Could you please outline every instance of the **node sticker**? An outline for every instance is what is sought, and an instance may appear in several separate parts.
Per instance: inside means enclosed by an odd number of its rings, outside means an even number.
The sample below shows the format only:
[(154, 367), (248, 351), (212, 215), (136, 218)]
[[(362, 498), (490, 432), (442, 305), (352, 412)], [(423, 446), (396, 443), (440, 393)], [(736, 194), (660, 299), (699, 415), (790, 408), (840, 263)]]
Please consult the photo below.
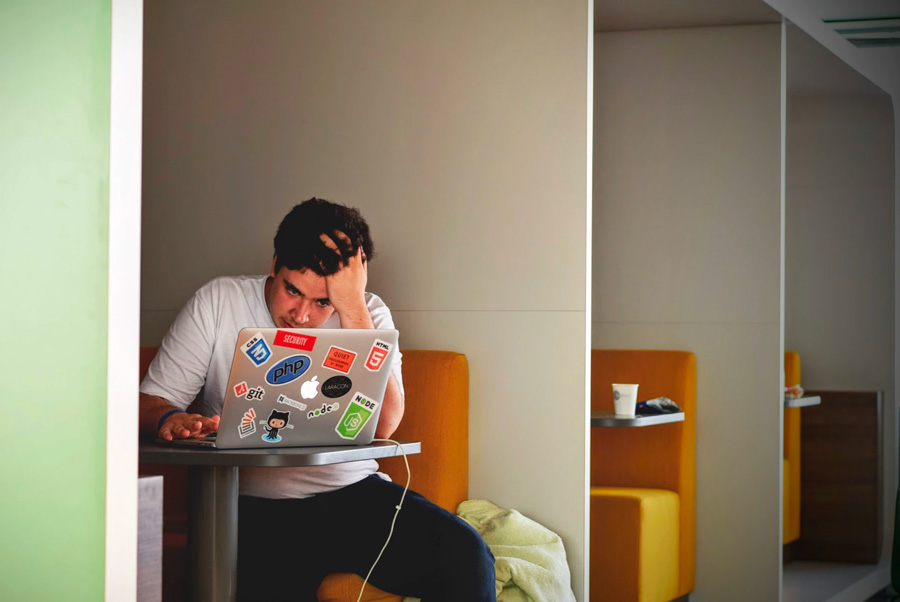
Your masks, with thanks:
[(271, 351), (266, 342), (262, 334), (258, 332), (248, 341), (242, 345), (241, 349), (251, 362), (257, 367), (261, 366), (267, 362), (271, 356)]
[(321, 392), (326, 398), (338, 398), (348, 393), (352, 386), (352, 382), (350, 378), (343, 376), (334, 376), (325, 381), (322, 385)]
[(311, 364), (310, 358), (305, 355), (294, 355), (284, 359), (270, 367), (266, 375), (266, 382), (271, 385), (280, 386), (291, 382), (303, 375), (307, 371)]
[(322, 407), (311, 411), (307, 415), (307, 420), (315, 418), (338, 411), (340, 408), (340, 404), (336, 402), (332, 404), (323, 404)]
[(307, 335), (303, 335), (286, 331), (278, 330), (274, 339), (274, 344), (280, 346), (287, 347), (304, 351), (313, 351), (317, 337)]
[(255, 410), (252, 408), (244, 413), (239, 428), (239, 434), (241, 438), (251, 435), (256, 432), (256, 426), (255, 421), (256, 415)]
[(355, 352), (340, 348), (336, 346), (331, 346), (322, 366), (345, 374), (349, 372), (357, 356)]
[(292, 429), (293, 425), (288, 424), (290, 417), (290, 411), (283, 411), (273, 410), (266, 421), (260, 421), (266, 433), (262, 437), (263, 441), (274, 443), (282, 441), (279, 431), (286, 428)]
[(356, 439), (367, 423), (369, 419), (378, 407), (379, 402), (372, 400), (357, 392), (346, 409), (335, 430), (343, 439)]
[(295, 408), (302, 411), (307, 409), (307, 405), (301, 402), (292, 399), (285, 396), (286, 395), (280, 394), (276, 400), (277, 403), (281, 403)]
[(378, 372), (383, 365), (391, 350), (392, 345), (382, 340), (376, 339), (370, 351), (364, 366), (371, 372)]

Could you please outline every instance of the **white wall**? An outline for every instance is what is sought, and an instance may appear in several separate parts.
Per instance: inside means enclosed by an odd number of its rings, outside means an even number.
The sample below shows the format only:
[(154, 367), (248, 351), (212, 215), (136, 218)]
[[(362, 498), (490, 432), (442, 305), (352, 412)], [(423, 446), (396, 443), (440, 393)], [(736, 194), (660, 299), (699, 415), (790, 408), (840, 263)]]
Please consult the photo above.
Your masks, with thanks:
[[(788, 97), (785, 298), (785, 347), (801, 353), (803, 387), (813, 389), (882, 390), (886, 400), (894, 400), (894, 147), (893, 108), (888, 95), (871, 96), (803, 95)], [(884, 409), (884, 487), (885, 553), (890, 549), (896, 484), (895, 471), (894, 403), (887, 402)], [(845, 67), (835, 58), (836, 68)]]
[(780, 130), (780, 25), (608, 33), (595, 37), (593, 276), (592, 346), (610, 348), (655, 348), (688, 350), (696, 353), (698, 373), (697, 432), (697, 573), (692, 602), (779, 600), (780, 590), (781, 355), (780, 310), (781, 265)]
[(268, 271), (275, 226), (291, 205), (314, 195), (359, 206), (372, 225), (378, 254), (370, 270), (370, 287), (392, 307), (403, 347), (452, 349), (467, 354), (470, 364), (470, 496), (515, 508), (560, 533), (566, 542), (576, 594), (582, 600), (584, 575), (586, 258), (588, 6), (584, 1), (522, 4), (513, 0), (442, 2), (271, 1), (263, 3), (169, 0), (148, 4), (145, 16), (145, 86), (142, 343), (157, 344), (178, 308), (198, 285), (217, 275)]

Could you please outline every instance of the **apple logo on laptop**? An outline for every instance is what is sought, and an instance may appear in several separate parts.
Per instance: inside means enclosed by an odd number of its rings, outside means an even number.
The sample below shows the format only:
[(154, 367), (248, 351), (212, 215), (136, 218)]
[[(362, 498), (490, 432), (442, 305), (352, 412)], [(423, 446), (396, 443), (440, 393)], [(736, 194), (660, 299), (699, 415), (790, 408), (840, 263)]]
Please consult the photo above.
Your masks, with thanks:
[(320, 383), (317, 380), (317, 376), (314, 376), (312, 379), (302, 384), (300, 391), (302, 398), (307, 399), (311, 399), (315, 398), (318, 394), (318, 387)]

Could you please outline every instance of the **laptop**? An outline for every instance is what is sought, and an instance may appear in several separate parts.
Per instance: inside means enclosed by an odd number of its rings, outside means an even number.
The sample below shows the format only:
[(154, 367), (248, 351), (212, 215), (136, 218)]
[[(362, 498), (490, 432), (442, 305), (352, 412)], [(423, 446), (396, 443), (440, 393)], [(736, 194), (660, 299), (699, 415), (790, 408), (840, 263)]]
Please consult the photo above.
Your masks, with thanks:
[(386, 329), (294, 329), (243, 328), (238, 335), (218, 430), (207, 438), (158, 441), (178, 445), (225, 449), (349, 445), (365, 445), (372, 443), (398, 340), (398, 331)]

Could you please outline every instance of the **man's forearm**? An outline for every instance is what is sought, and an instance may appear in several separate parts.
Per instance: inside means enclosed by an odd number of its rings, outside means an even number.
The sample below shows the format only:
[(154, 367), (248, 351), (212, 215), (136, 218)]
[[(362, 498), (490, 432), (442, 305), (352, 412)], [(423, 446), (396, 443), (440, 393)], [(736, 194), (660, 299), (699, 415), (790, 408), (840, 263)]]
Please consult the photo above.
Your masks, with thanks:
[(158, 432), (158, 423), (160, 418), (167, 412), (178, 408), (161, 397), (139, 393), (139, 435), (143, 438), (155, 438)]
[(401, 422), (405, 408), (405, 401), (398, 384), (392, 373), (389, 377), (375, 434), (375, 438), (389, 438), (395, 431)]

